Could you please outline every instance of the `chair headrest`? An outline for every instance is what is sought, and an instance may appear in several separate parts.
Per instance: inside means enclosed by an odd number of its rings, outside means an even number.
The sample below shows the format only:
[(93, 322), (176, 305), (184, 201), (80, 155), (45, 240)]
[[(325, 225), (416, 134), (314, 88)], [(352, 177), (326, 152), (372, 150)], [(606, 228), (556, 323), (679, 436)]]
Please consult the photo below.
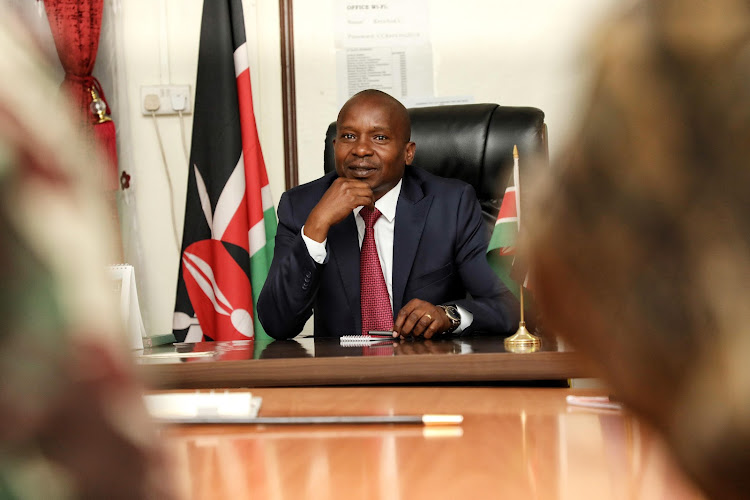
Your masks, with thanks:
[[(411, 140), (417, 144), (414, 164), (436, 175), (460, 179), (472, 185), (475, 189), (486, 218), (494, 224), (505, 187), (512, 172), (513, 158), (512, 153), (514, 144), (518, 146), (521, 166), (526, 155), (542, 156), (546, 163), (548, 155), (544, 114), (541, 110), (531, 107), (508, 107), (495, 104), (469, 104), (416, 108), (409, 109), (412, 129)], [(324, 154), (324, 168), (327, 173), (335, 168), (333, 146), (336, 130), (335, 122), (330, 124), (326, 134)]]

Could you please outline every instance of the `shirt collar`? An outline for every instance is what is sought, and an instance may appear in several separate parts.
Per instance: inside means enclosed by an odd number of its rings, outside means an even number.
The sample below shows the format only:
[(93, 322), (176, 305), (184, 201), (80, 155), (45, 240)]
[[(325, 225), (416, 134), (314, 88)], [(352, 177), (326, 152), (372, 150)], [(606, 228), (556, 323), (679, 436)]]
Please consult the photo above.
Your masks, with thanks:
[[(388, 221), (391, 222), (395, 219), (396, 208), (402, 185), (402, 178), (396, 185), (379, 199), (376, 201), (375, 206)], [(358, 215), (360, 210), (364, 207), (360, 206), (353, 210), (354, 214)]]

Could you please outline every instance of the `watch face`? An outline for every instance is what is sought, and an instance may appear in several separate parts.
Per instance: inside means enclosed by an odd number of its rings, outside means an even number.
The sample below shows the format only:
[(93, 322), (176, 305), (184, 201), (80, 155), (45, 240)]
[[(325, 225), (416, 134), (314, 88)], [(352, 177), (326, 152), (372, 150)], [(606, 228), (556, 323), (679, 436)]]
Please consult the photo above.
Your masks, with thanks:
[(458, 323), (460, 323), (460, 316), (455, 306), (445, 306), (444, 309), (448, 317), (454, 325)]

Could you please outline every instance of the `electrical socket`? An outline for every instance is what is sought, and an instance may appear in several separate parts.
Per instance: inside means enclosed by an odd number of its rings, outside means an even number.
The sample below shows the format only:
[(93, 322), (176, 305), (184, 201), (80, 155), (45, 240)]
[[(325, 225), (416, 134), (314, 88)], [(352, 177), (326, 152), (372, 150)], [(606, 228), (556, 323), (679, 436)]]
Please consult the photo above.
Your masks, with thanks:
[[(182, 109), (182, 114), (190, 114), (192, 110), (190, 99), (190, 85), (150, 85), (148, 86), (141, 86), (141, 108), (142, 114), (151, 116), (152, 110), (155, 115), (177, 115), (179, 105), (184, 102), (184, 109)], [(158, 102), (158, 109), (155, 109)]]

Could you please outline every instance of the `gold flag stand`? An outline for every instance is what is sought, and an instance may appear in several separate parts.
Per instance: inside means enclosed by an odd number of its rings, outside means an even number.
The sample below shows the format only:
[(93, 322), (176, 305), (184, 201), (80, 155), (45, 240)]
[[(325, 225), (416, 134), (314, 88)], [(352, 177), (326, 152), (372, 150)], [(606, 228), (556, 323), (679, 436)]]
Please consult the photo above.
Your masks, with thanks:
[(541, 340), (536, 336), (530, 333), (525, 326), (524, 313), (524, 301), (523, 294), (524, 288), (522, 283), (520, 289), (520, 317), (519, 328), (515, 334), (505, 339), (504, 343), (505, 351), (517, 353), (529, 353), (537, 351), (541, 348)]

